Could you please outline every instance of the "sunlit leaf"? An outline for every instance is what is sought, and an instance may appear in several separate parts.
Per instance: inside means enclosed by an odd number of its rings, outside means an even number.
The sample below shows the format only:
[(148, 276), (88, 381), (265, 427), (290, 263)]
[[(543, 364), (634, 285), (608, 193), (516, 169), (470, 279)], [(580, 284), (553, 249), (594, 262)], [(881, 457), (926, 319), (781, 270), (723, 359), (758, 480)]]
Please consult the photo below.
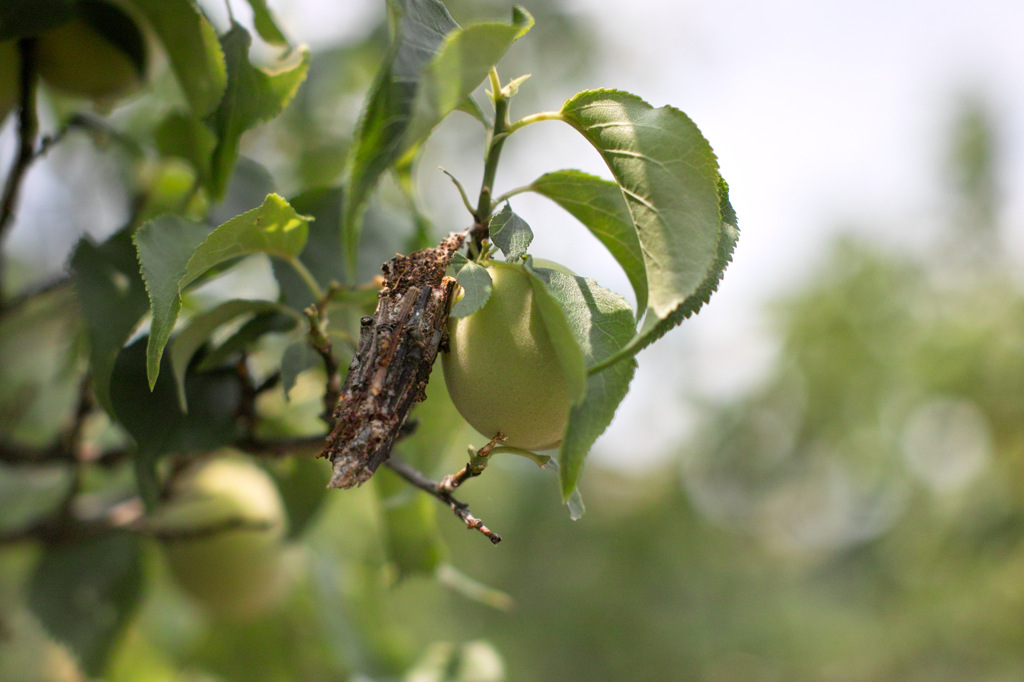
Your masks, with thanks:
[(561, 170), (545, 174), (530, 184), (530, 189), (552, 200), (574, 216), (602, 242), (624, 270), (633, 288), (637, 301), (637, 313), (642, 314), (647, 304), (647, 277), (641, 245), (628, 208), (620, 188), (615, 182), (574, 170)]
[(305, 245), (309, 219), (300, 215), (280, 196), (272, 194), (267, 197), (262, 206), (237, 216), (210, 232), (207, 227), (172, 216), (160, 218), (145, 225), (134, 235), (143, 275), (150, 298), (153, 317), (149, 346), (148, 376), (151, 388), (155, 383), (160, 369), (160, 360), (180, 310), (182, 290), (213, 268), (233, 259), (253, 253), (264, 253), (289, 260), (294, 259)]
[(625, 357), (666, 331), (662, 321), (674, 315), (711, 275), (716, 263), (722, 227), (717, 161), (710, 147), (691, 120), (683, 113), (671, 107), (654, 108), (636, 96), (619, 91), (598, 90), (579, 93), (563, 105), (561, 117), (585, 136), (602, 155), (623, 193), (640, 242), (648, 283), (648, 301), (643, 330), (618, 357)]

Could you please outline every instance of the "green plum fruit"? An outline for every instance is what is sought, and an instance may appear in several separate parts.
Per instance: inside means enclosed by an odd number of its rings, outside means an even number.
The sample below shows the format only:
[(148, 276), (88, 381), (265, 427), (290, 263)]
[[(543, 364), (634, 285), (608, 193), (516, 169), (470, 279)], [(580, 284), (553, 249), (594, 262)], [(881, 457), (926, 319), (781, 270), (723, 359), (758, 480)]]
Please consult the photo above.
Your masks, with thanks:
[(260, 615), (277, 604), (285, 588), (284, 545), (287, 524), (284, 505), (272, 479), (264, 470), (242, 457), (216, 457), (185, 473), (175, 482), (169, 502), (156, 512), (152, 522), (155, 535), (160, 539), (171, 573), (178, 585), (218, 615), (241, 620)]
[(531, 450), (544, 450), (556, 447), (561, 443), (569, 415), (571, 404), (566, 376), (535, 301), (529, 275), (522, 265), (496, 262), (486, 267), (493, 284), (491, 296), (483, 307), (467, 316), (449, 320), (449, 351), (442, 358), (445, 381), (453, 403), (470, 425), (489, 438), (500, 432), (508, 445)]
[(144, 77), (147, 57), (146, 42), (139, 28), (131, 17), (116, 5), (98, 0), (84, 0), (78, 4), (75, 18), (39, 36), (36, 45), (37, 69), (42, 80), (55, 89), (70, 95), (83, 97), (98, 101), (111, 101), (119, 98), (139, 87)]

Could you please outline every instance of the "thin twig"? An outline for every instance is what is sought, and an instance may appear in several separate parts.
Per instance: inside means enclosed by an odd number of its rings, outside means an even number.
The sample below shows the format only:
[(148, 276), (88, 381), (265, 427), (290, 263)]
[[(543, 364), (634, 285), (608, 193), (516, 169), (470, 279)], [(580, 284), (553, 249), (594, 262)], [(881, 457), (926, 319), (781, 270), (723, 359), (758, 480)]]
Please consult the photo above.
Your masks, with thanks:
[(454, 474), (445, 476), (439, 484), (441, 490), (450, 494), (467, 480), (480, 475), (486, 467), (491, 453), (496, 445), (506, 440), (505, 435), (499, 432), (485, 446), (476, 451), (470, 450), (470, 460), (464, 467)]
[(385, 463), (392, 471), (412, 485), (435, 497), (450, 507), (455, 515), (461, 519), (469, 529), (474, 529), (480, 532), (495, 545), (501, 542), (501, 537), (485, 525), (482, 520), (472, 514), (469, 510), (468, 505), (454, 498), (450, 491), (444, 489), (442, 482), (438, 482), (431, 479), (393, 454)]
[[(334, 421), (332, 416), (339, 400), (342, 388), (342, 379), (340, 373), (340, 365), (333, 352), (327, 329), (327, 300), (308, 306), (304, 311), (309, 327), (308, 337), (310, 344), (321, 357), (327, 375), (327, 379), (323, 399), (324, 409), (321, 415), (321, 420), (329, 427), (333, 426)], [(330, 298), (333, 287), (325, 294), (325, 299)]]
[[(20, 65), (19, 82), (20, 89), (18, 149), (0, 198), (0, 245), (7, 229), (13, 221), (16, 203), (24, 177), (35, 156), (35, 147), (38, 134), (38, 121), (35, 98), (37, 76), (35, 62), (35, 40), (31, 38), (19, 40)], [(3, 296), (0, 294), (0, 309), (3, 305)]]

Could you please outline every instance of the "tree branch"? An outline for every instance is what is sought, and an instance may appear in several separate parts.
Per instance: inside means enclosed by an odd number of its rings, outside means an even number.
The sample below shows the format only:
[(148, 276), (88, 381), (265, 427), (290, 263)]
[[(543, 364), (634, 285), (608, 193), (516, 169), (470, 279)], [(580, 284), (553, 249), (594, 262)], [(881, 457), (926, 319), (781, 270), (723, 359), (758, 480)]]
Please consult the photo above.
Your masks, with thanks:
[(434, 481), (397, 457), (393, 456), (384, 463), (391, 470), (410, 484), (430, 494), (449, 506), (455, 514), (466, 524), (467, 528), (477, 530), (489, 539), (493, 545), (501, 542), (501, 537), (470, 512), (467, 504), (455, 499), (452, 494), (452, 489), (458, 485), (452, 486), (447, 482), (453, 477), (449, 476), (440, 482)]
[(383, 265), (385, 280), (374, 316), (363, 318), (357, 350), (349, 366), (332, 419), (333, 426), (321, 455), (331, 461), (334, 473), (328, 487), (349, 488), (365, 482), (385, 462), (412, 406), (424, 399), (427, 382), (438, 352), (446, 338), (447, 313), (456, 282), (444, 274), (453, 254), (463, 243), (465, 234), (452, 234), (438, 246), (395, 258)]

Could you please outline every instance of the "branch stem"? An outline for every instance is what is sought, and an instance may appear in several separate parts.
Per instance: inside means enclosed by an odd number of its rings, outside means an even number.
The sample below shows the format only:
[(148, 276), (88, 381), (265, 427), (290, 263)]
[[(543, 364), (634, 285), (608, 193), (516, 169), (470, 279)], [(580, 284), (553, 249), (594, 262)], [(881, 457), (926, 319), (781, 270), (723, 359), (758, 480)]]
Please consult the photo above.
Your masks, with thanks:
[(393, 455), (384, 463), (396, 474), (412, 485), (435, 497), (442, 502), (450, 507), (455, 515), (463, 521), (468, 529), (476, 530), (489, 539), (491, 543), (496, 545), (501, 542), (501, 537), (485, 525), (482, 520), (472, 514), (469, 510), (468, 505), (454, 498), (450, 490), (446, 490), (444, 481), (438, 482), (431, 479), (397, 457)]
[[(35, 148), (39, 130), (39, 123), (36, 108), (36, 86), (37, 78), (35, 58), (35, 38), (25, 38), (18, 41), (18, 49), (20, 57), (19, 92), (19, 111), (18, 148), (0, 199), (0, 247), (7, 229), (13, 221), (17, 201), (24, 177), (35, 156)], [(4, 298), (2, 294), (2, 253), (0, 253), (0, 309), (2, 309)]]

